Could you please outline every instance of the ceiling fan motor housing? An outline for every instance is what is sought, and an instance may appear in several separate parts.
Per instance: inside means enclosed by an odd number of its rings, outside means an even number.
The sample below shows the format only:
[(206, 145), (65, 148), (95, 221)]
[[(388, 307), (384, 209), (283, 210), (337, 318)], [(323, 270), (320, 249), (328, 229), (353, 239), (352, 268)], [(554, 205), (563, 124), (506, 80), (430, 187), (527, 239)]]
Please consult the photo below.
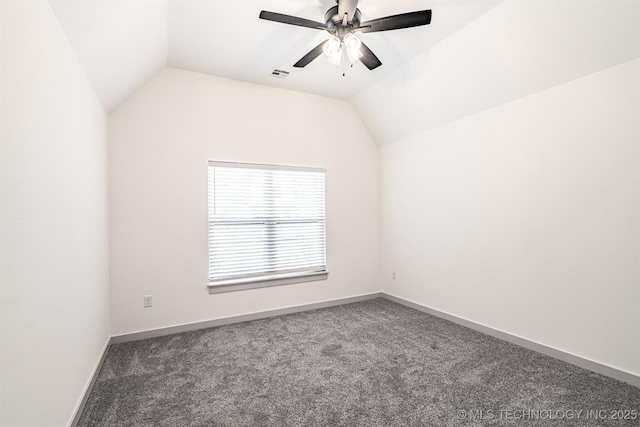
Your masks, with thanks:
[(327, 11), (324, 18), (329, 32), (337, 36), (341, 39), (347, 34), (353, 32), (353, 30), (359, 28), (361, 21), (361, 13), (359, 9), (356, 9), (353, 19), (347, 23), (346, 28), (343, 24), (343, 18), (340, 17), (338, 11), (338, 6), (335, 6)]
[(343, 46), (335, 49), (336, 53), (344, 53), (343, 48), (347, 50), (351, 62), (358, 60), (364, 64), (371, 71), (383, 64), (381, 62), (366, 44), (352, 34), (357, 31), (365, 33), (395, 30), (430, 24), (432, 10), (423, 10), (405, 13), (369, 20), (363, 23), (361, 21), (361, 12), (357, 7), (359, 0), (336, 0), (337, 6), (330, 8), (325, 14), (325, 24), (304, 18), (264, 10), (260, 12), (259, 18), (280, 23), (319, 30), (325, 30), (334, 37), (322, 42), (311, 50), (292, 66), (302, 68), (324, 53), (329, 51), (329, 43)]

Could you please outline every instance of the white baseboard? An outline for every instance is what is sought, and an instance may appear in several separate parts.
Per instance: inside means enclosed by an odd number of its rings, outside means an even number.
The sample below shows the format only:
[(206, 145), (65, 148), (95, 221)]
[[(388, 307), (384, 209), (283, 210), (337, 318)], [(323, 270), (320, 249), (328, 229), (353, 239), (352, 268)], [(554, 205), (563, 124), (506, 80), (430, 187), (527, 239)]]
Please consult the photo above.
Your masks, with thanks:
[(113, 336), (105, 343), (100, 358), (95, 366), (81, 398), (68, 425), (70, 427), (76, 426), (106, 356), (109, 345), (140, 340), (183, 332), (255, 320), (358, 302), (382, 297), (403, 305), (452, 322), (491, 336), (574, 365), (624, 382), (640, 388), (640, 376), (532, 341), (431, 308), (397, 296), (382, 292), (377, 292), (369, 294), (265, 311), (169, 327)]
[(640, 376), (606, 365), (551, 347), (514, 335), (449, 314), (394, 295), (382, 292), (382, 296), (387, 299), (449, 321), (528, 349), (577, 366), (624, 382), (640, 388)]
[(110, 344), (110, 336), (106, 341), (101, 351), (100, 356), (92, 371), (88, 381), (85, 386), (80, 398), (77, 404), (67, 425), (69, 427), (76, 427), (77, 425), (88, 398), (92, 390), (98, 375), (103, 364)]
[(112, 335), (110, 344), (116, 344), (184, 332), (256, 320), (277, 316), (324, 308), (341, 305), (378, 298), (384, 296), (379, 292), (374, 293), (308, 304), (240, 315), (168, 327), (113, 336)]
[(309, 304), (235, 316), (230, 317), (163, 328), (127, 334), (112, 336), (106, 341), (101, 352), (101, 356), (97, 362), (85, 387), (81, 398), (78, 402), (71, 418), (67, 427), (76, 427), (89, 396), (92, 390), (98, 375), (106, 357), (107, 351), (111, 344), (115, 344), (134, 341), (177, 333), (237, 323), (283, 315), (313, 310), (379, 298), (384, 296), (379, 292), (369, 294), (332, 300)]

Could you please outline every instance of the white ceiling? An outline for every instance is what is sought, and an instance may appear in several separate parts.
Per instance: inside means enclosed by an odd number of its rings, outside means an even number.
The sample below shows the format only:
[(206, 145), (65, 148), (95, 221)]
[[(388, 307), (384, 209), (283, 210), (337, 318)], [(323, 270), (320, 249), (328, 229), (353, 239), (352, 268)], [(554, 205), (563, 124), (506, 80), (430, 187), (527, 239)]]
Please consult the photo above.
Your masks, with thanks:
[(380, 145), (391, 143), (441, 125), (579, 78), (640, 57), (640, 1), (634, 0), (573, 1), (569, 0), (537, 1), (507, 0), (491, 10), (430, 50), (419, 55), (407, 65), (385, 77), (349, 100), (374, 139)]
[[(335, 5), (335, 0), (51, 0), (50, 4), (105, 108), (109, 114), (138, 88), (165, 66), (343, 99), (349, 99), (448, 37), (503, 0), (361, 0), (362, 21), (415, 10), (432, 9), (431, 25), (388, 32), (362, 34), (361, 38), (379, 58), (383, 65), (371, 72), (358, 62), (342, 76), (342, 68), (329, 64), (322, 56), (303, 69), (292, 68), (294, 63), (328, 36), (326, 32), (261, 20), (257, 17), (261, 10), (283, 13), (322, 22), (326, 10)], [(270, 76), (274, 68), (291, 71), (286, 80)]]
[(54, 12), (106, 111), (110, 113), (154, 75), (167, 66), (167, 2), (163, 0), (95, 0), (49, 0)]

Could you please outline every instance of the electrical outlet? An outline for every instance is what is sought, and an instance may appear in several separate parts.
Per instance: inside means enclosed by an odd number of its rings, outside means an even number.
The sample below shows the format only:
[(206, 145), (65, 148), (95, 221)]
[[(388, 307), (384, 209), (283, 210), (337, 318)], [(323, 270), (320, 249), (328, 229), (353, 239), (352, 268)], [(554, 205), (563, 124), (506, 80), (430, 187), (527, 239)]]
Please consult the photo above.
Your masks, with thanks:
[(397, 276), (397, 274), (395, 270), (392, 270), (391, 273), (391, 278), (394, 280), (396, 280)]
[(152, 307), (152, 295), (145, 295), (144, 298), (144, 307), (147, 308)]

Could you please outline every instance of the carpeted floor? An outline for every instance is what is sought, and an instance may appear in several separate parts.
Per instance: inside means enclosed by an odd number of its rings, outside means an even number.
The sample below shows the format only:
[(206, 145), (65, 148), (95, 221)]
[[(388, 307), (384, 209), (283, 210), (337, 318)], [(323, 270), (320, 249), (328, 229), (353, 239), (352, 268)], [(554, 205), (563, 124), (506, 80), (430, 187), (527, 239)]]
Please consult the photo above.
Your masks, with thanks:
[(80, 420), (79, 427), (98, 426), (482, 426), (640, 426), (640, 389), (513, 345), (384, 299), (377, 299), (347, 305), (111, 346)]

